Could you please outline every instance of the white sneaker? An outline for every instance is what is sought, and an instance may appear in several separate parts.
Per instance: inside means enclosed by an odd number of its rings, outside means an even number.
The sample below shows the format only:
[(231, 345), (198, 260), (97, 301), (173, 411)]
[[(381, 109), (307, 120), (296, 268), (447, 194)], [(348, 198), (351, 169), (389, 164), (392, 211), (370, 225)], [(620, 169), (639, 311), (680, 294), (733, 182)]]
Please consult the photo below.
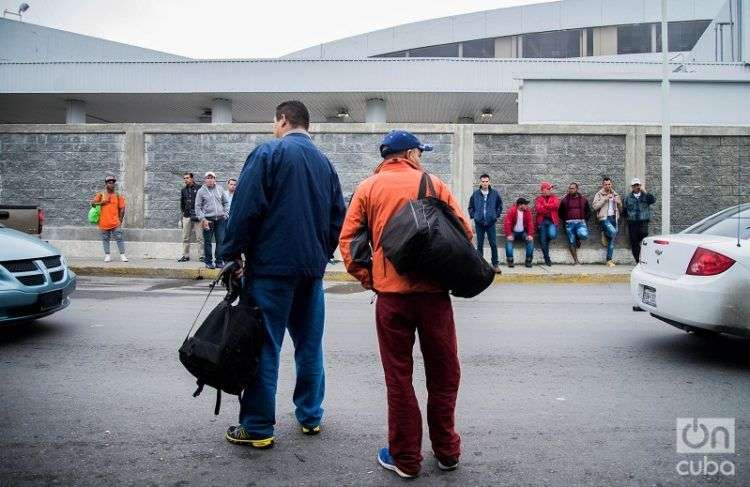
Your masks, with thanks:
[(123, 254), (121, 254), (120, 257), (122, 262), (128, 262), (128, 258)]
[(105, 262), (111, 262), (111, 258), (110, 254), (105, 254), (104, 261)]

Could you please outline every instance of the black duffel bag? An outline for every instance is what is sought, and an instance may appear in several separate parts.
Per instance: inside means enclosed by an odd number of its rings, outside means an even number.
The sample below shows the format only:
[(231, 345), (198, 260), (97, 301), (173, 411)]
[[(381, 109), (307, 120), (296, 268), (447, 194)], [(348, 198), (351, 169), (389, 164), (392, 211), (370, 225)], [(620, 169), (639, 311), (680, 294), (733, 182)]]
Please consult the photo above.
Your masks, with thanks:
[[(197, 380), (198, 387), (192, 396), (197, 397), (206, 385), (216, 388), (217, 395), (214, 413), (219, 414), (222, 392), (240, 396), (254, 379), (257, 372), (261, 349), (266, 335), (260, 309), (254, 304), (246, 291), (242, 292), (241, 285), (231, 277), (236, 265), (231, 263), (226, 265), (219, 275), (211, 284), (211, 288), (198, 315), (199, 317), (215, 286), (222, 281), (227, 288), (227, 296), (211, 311), (192, 337), (190, 335), (198, 316), (179, 350), (179, 359), (185, 367)], [(239, 295), (239, 302), (236, 306), (232, 304)]]
[[(399, 274), (406, 275), (410, 274), (436, 281), (455, 296), (469, 298), (476, 296), (484, 290), (492, 283), (495, 274), (493, 269), (477, 251), (467, 237), (462, 224), (451, 208), (437, 196), (430, 177), (427, 173), (423, 173), (419, 186), (418, 199), (410, 201), (397, 211), (385, 226), (380, 242), (386, 256), (394, 266)], [(431, 195), (426, 196), (428, 187)]]

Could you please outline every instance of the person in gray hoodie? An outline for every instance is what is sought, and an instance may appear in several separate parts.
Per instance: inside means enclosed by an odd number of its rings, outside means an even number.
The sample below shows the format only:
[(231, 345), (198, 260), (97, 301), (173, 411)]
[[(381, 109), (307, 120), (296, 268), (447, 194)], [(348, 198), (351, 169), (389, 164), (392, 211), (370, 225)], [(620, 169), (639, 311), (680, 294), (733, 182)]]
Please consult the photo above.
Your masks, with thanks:
[[(204, 261), (207, 268), (224, 267), (218, 252), (223, 241), (226, 222), (229, 210), (229, 202), (225, 191), (216, 184), (216, 174), (210, 171), (204, 175), (204, 183), (195, 195), (195, 214), (200, 219), (203, 231)], [(212, 236), (215, 240), (216, 246), (215, 257), (215, 266), (212, 254)]]

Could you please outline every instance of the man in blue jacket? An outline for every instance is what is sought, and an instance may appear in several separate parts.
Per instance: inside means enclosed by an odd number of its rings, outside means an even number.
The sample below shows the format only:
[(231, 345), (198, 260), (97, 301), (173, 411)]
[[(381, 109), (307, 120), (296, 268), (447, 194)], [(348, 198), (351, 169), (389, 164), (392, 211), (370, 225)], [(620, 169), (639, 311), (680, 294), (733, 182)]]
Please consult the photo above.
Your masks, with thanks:
[(274, 140), (259, 145), (250, 154), (239, 177), (221, 255), (242, 264), (241, 253), (245, 255), (245, 269), (236, 274), (247, 276), (249, 293), (262, 311), (266, 333), (255, 382), (245, 390), (240, 401), (239, 426), (230, 426), (225, 435), (228, 442), (267, 449), (274, 445), (275, 402), (280, 352), (285, 331), (288, 330), (295, 347), (296, 383), (293, 398), (302, 433), (312, 435), (319, 433), (323, 410), (321, 406), (324, 394), (323, 340), (324, 302), (322, 280), (326, 265), (336, 248), (346, 210), (337, 173), (328, 158), (314, 145), (308, 132), (309, 112), (300, 101), (287, 101), (277, 106), (274, 121)]
[(480, 177), (480, 186), (473, 194), (469, 202), (468, 211), (470, 218), (474, 220), (475, 224), (477, 239), (477, 250), (481, 255), (483, 252), (484, 239), (486, 235), (491, 251), (492, 266), (497, 274), (501, 273), (499, 266), (496, 231), (495, 224), (502, 213), (503, 207), (502, 200), (499, 193), (490, 186), (490, 178), (488, 174), (482, 174)]

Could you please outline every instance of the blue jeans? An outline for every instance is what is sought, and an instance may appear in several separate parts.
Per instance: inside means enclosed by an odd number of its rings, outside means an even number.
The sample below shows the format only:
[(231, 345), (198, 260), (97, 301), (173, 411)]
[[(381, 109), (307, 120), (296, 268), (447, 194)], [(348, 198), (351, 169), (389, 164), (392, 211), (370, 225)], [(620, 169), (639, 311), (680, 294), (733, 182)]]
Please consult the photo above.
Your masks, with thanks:
[(575, 220), (566, 222), (565, 227), (568, 242), (571, 247), (576, 246), (576, 240), (581, 241), (587, 240), (589, 236), (589, 232), (585, 221), (581, 220)]
[(605, 234), (607, 238), (608, 242), (607, 249), (607, 261), (612, 260), (615, 246), (615, 242), (618, 230), (616, 218), (613, 216), (608, 216), (606, 220), (601, 220), (600, 223), (602, 230)]
[(514, 241), (510, 241), (506, 240), (505, 244), (506, 258), (508, 262), (513, 262), (513, 244), (518, 241), (525, 242), (526, 254), (525, 259), (530, 262), (533, 258), (533, 240), (527, 240), (527, 232), (513, 232)]
[(539, 227), (539, 235), (540, 243), (544, 258), (549, 260), (549, 242), (557, 238), (558, 231), (557, 227), (550, 218), (544, 218), (542, 222)]
[(108, 255), (110, 254), (110, 242), (113, 237), (117, 243), (118, 250), (121, 255), (125, 253), (125, 247), (123, 239), (122, 231), (119, 227), (109, 230), (101, 230), (102, 241), (104, 253)]
[(212, 249), (212, 237), (214, 237), (216, 245), (215, 251), (216, 261), (219, 262), (221, 260), (218, 254), (219, 249), (224, 239), (226, 220), (224, 218), (209, 222), (209, 230), (203, 229), (204, 261), (206, 265), (213, 264)]
[(497, 245), (496, 229), (494, 224), (488, 227), (482, 225), (477, 223), (475, 226), (477, 238), (477, 249), (481, 256), (483, 252), (484, 237), (486, 236), (491, 252), (492, 265), (495, 266), (499, 264)]
[(325, 388), (322, 341), (324, 326), (324, 302), (322, 278), (284, 277), (263, 277), (253, 277), (248, 290), (262, 312), (266, 334), (266, 340), (261, 351), (258, 373), (253, 384), (245, 390), (240, 401), (239, 422), (249, 433), (257, 438), (273, 437), (275, 421), (275, 400), (277, 385), (280, 353), (285, 332), (287, 329), (295, 347), (296, 384), (293, 396), (297, 420), (300, 424), (310, 427), (319, 425), (323, 414), (322, 402)]

